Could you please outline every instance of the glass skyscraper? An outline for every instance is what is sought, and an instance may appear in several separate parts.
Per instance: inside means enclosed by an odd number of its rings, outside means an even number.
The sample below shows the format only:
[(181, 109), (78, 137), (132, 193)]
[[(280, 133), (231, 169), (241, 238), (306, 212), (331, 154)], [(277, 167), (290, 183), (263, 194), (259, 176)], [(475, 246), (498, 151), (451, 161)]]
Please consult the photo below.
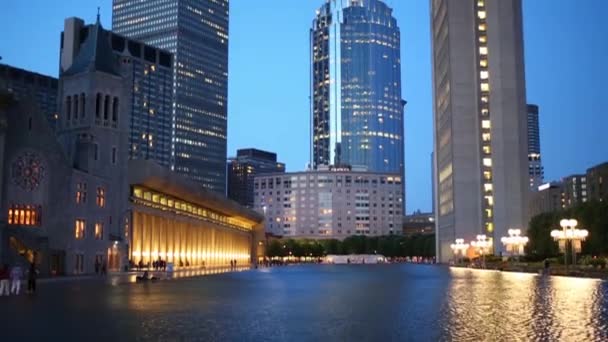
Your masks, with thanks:
[(346, 165), (365, 168), (370, 171), (404, 175), (404, 130), (403, 115), (405, 102), (401, 98), (400, 30), (390, 8), (380, 0), (328, 0), (317, 12), (310, 34), (311, 46), (311, 157), (314, 169), (324, 165)]
[(528, 154), (528, 169), (530, 190), (537, 191), (539, 186), (543, 184), (544, 180), (544, 170), (542, 164), (540, 145), (539, 122), (539, 106), (532, 104), (527, 104), (527, 120)]
[(174, 100), (172, 114), (171, 168), (184, 175), (217, 192), (225, 193), (226, 181), (227, 92), (228, 72), (228, 27), (229, 7), (228, 0), (113, 0), (113, 31), (120, 34), (169, 51), (174, 54), (174, 73), (173, 82)]

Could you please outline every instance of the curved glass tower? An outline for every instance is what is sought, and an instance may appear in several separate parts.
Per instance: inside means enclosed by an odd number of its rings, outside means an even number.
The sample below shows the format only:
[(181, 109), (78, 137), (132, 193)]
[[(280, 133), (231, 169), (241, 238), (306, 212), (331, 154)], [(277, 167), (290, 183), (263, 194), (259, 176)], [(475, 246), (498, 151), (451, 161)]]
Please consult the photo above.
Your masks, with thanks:
[(404, 175), (404, 127), (403, 122), (404, 102), (401, 95), (400, 30), (390, 8), (380, 0), (328, 0), (318, 11), (310, 33), (311, 45), (311, 158), (314, 168), (325, 165), (346, 165), (365, 168), (370, 171)]

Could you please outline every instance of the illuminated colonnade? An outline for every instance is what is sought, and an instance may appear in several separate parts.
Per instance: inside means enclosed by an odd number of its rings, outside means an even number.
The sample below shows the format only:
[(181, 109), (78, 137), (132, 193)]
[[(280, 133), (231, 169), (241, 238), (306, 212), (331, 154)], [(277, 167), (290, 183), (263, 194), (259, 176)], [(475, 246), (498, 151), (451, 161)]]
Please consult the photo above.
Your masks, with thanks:
[(145, 265), (159, 259), (172, 263), (176, 267), (199, 266), (229, 266), (231, 260), (236, 260), (238, 265), (247, 265), (252, 261), (253, 239), (253, 229), (256, 222), (237, 215), (229, 215), (223, 214), (195, 203), (190, 202), (143, 187), (136, 186), (132, 190), (131, 199), (133, 207), (130, 233), (126, 234), (129, 238), (129, 257), (134, 264), (138, 265), (140, 261)]

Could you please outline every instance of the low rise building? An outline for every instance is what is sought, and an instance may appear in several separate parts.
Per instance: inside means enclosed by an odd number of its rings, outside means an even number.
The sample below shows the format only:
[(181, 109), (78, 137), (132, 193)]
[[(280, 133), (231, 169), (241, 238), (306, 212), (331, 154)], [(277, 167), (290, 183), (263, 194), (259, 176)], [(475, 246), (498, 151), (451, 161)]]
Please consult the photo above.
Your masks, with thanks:
[(404, 216), (403, 220), (402, 229), (403, 235), (412, 235), (421, 234), (426, 235), (435, 233), (435, 222), (434, 213), (424, 213), (420, 211), (417, 211), (409, 215)]
[(399, 175), (363, 172), (344, 167), (299, 172), (262, 175), (255, 177), (254, 186), (255, 209), (265, 216), (266, 231), (289, 238), (312, 238), (321, 239), (334, 238), (341, 239), (353, 235), (364, 235), (375, 236), (397, 234), (401, 232), (402, 219), (403, 193), (402, 179)]
[(557, 182), (555, 183), (547, 183), (539, 186), (537, 190), (531, 194), (530, 207), (530, 218), (543, 213), (548, 213), (558, 211), (565, 207), (564, 200), (563, 187), (562, 183)]
[(586, 175), (587, 180), (588, 200), (593, 201), (600, 201), (604, 202), (608, 201), (608, 161), (588, 169)]

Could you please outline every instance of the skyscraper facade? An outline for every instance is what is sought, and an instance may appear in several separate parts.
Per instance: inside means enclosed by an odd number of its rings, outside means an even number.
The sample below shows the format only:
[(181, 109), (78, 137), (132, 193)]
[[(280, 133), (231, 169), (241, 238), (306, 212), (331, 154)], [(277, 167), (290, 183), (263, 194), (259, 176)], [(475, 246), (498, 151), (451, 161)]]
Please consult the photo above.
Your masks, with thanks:
[(174, 70), (173, 85), (174, 97), (172, 119), (171, 168), (208, 188), (225, 194), (226, 180), (227, 92), (228, 74), (228, 27), (229, 7), (228, 0), (150, 0), (146, 1), (126, 0), (113, 0), (113, 31), (120, 34), (169, 51), (174, 55)]
[(544, 183), (544, 171), (541, 160), (539, 125), (539, 106), (532, 104), (527, 104), (527, 125), (528, 147), (528, 169), (530, 190), (534, 191), (538, 191), (538, 187)]
[[(165, 167), (171, 167), (171, 157), (173, 97), (173, 71), (172, 56), (170, 52), (150, 46), (101, 28), (103, 32), (103, 38), (107, 47), (111, 47), (117, 67), (125, 82), (129, 85), (127, 89), (131, 92), (128, 105), (129, 111), (129, 158), (152, 160)], [(78, 18), (69, 18), (65, 20), (64, 30), (61, 34), (60, 65), (60, 75), (71, 66), (89, 34), (95, 29), (95, 25), (85, 25), (83, 20)]]
[(498, 254), (504, 250), (499, 238), (507, 235), (508, 228), (526, 228), (528, 221), (527, 197), (529, 191), (527, 153), (527, 115), (524, 67), (522, 11), (521, 0), (465, 0), (461, 1), (431, 0), (432, 49), (434, 92), (434, 143), (437, 221), (437, 258), (444, 263), (453, 257), (450, 246), (457, 237), (471, 241), (479, 234), (484, 234), (493, 241), (493, 253)]
[(313, 168), (331, 165), (350, 165), (354, 167), (364, 167), (371, 172), (404, 174), (404, 128), (403, 121), (404, 103), (401, 92), (400, 30), (390, 8), (380, 0), (329, 0), (318, 10), (310, 32), (311, 50), (311, 157)]
[(8, 93), (14, 96), (15, 100), (33, 100), (36, 104), (47, 117), (49, 123), (54, 129), (58, 118), (57, 98), (58, 92), (58, 79), (53, 77), (43, 75), (17, 68), (8, 65), (0, 64), (0, 90), (4, 89)]
[(285, 172), (285, 164), (277, 162), (277, 155), (274, 153), (251, 148), (247, 149), (241, 149), (237, 150), (237, 156), (228, 160), (228, 197), (242, 205), (250, 208), (254, 208), (254, 179), (256, 175), (261, 175), (269, 173), (281, 173)]

